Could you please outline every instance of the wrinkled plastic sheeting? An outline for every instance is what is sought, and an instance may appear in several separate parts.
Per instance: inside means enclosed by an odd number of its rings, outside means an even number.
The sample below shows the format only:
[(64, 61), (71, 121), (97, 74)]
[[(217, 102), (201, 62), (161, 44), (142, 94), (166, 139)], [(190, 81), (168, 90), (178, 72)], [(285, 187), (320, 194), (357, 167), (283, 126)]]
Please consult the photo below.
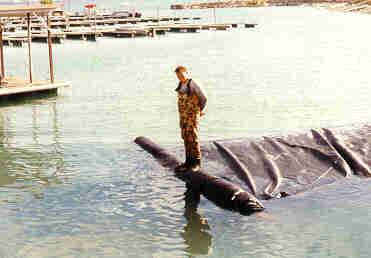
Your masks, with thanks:
[[(321, 129), (311, 130), (303, 134), (284, 136), (264, 137), (252, 139), (246, 138), (230, 140), (221, 140), (216, 142), (228, 149), (248, 171), (253, 179), (257, 190), (256, 197), (264, 196), (267, 188), (274, 180), (267, 166), (267, 159), (276, 166), (280, 173), (281, 181), (273, 194), (285, 193), (292, 195), (320, 186), (333, 183), (347, 176), (355, 175), (364, 177), (369, 175), (368, 167), (371, 163), (370, 145), (371, 141), (371, 126), (363, 126), (359, 128), (337, 130)], [(201, 144), (203, 157), (202, 164), (203, 170), (216, 176), (221, 177), (237, 185), (246, 191), (252, 192), (246, 179), (220, 151), (213, 141)], [(346, 149), (342, 151), (337, 144)]]

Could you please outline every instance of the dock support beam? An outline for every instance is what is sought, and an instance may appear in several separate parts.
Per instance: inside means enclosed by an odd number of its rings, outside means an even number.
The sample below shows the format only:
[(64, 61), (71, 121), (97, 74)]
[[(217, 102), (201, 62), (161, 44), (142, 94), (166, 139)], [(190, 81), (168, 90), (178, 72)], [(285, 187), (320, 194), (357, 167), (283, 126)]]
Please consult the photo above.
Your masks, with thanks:
[(31, 51), (31, 43), (32, 39), (31, 32), (31, 22), (30, 13), (27, 13), (27, 22), (28, 38), (28, 46), (29, 62), (29, 73), (30, 83), (32, 83), (33, 82), (32, 77), (32, 68)]
[(49, 56), (49, 61), (50, 73), (50, 77), (51, 83), (54, 83), (54, 73), (53, 60), (52, 43), (50, 27), (50, 21), (49, 16), (48, 14), (47, 19), (48, 40)]

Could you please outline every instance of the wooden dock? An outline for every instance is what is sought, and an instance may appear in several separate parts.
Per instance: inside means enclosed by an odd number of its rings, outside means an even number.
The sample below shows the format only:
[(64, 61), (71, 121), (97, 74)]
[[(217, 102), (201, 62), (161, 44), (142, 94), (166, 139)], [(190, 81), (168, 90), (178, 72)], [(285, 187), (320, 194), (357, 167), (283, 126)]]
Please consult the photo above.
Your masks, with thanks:
[(139, 28), (119, 28), (114, 31), (113, 34), (116, 37), (122, 38), (123, 37), (127, 38), (130, 37), (140, 37), (147, 36), (149, 35), (149, 31), (148, 29), (137, 27)]
[[(9, 98), (34, 95), (34, 93), (51, 93), (56, 95), (59, 88), (70, 86), (70, 83), (61, 81), (56, 81), (54, 77), (53, 51), (52, 44), (53, 41), (61, 39), (65, 37), (65, 34), (57, 33), (51, 33), (49, 15), (50, 12), (59, 8), (59, 5), (53, 5), (24, 6), (4, 6), (0, 7), (0, 17), (3, 23), (0, 23), (0, 98), (1, 100), (5, 99), (7, 104), (9, 99)], [(5, 70), (4, 45), (17, 44), (23, 44), (23, 42), (27, 42), (28, 48), (28, 80), (16, 77), (6, 76)], [(48, 46), (49, 62), (49, 70), (50, 80), (38, 81), (34, 81), (33, 79), (31, 42), (37, 40), (46, 41)], [(26, 20), (27, 28), (27, 33), (10, 32), (6, 32), (5, 27), (5, 22), (8, 18), (12, 23), (14, 21), (13, 17), (21, 17)], [(47, 30), (36, 33), (32, 33), (31, 26), (34, 22), (31, 18), (33, 16), (37, 16), (40, 21), (44, 20), (40, 17), (46, 17), (46, 21), (42, 24)]]
[[(240, 27), (249, 28), (253, 28), (258, 24), (251, 24), (247, 23), (241, 24), (236, 23), (226, 24), (201, 24), (179, 23), (170, 23), (166, 24), (135, 24), (116, 26), (92, 27), (73, 27), (69, 29), (54, 30), (50, 35), (53, 43), (61, 44), (66, 40), (81, 40), (96, 41), (98, 37), (105, 37), (128, 38), (163, 35), (169, 32), (172, 33), (196, 33), (202, 30), (227, 30)], [(4, 46), (22, 47), (27, 40), (26, 33), (13, 32), (7, 32), (6, 36), (2, 38)], [(48, 36), (45, 30), (33, 30), (31, 34), (32, 41), (35, 42), (47, 43)]]
[(23, 47), (24, 44), (27, 43), (27, 38), (23, 37), (19, 37), (15, 36), (13, 37), (3, 37), (3, 44), (4, 46), (17, 47)]
[[(153, 37), (157, 35), (164, 35), (168, 33), (196, 33), (202, 30), (227, 30), (240, 27), (249, 28), (254, 28), (256, 24), (241, 23), (219, 24), (194, 23), (202, 18), (198, 17), (172, 17), (168, 16), (156, 17), (130, 18), (115, 17), (111, 15), (103, 15), (95, 17), (90, 17), (83, 15), (72, 15), (70, 16), (65, 16), (49, 17), (50, 36), (53, 43), (62, 43), (66, 40), (83, 40), (96, 41), (98, 37), (114, 37), (118, 38)], [(44, 43), (48, 42), (48, 34), (45, 28), (45, 24), (38, 18), (30, 18), (30, 23), (26, 24), (25, 19), (13, 18), (9, 18), (3, 25), (4, 36), (3, 41), (3, 46), (22, 47), (28, 40), (26, 29), (30, 26), (31, 31), (30, 35), (32, 41)]]
[[(200, 20), (200, 17), (172, 17), (168, 16), (158, 17), (136, 18), (125, 18), (106, 16), (97, 16), (96, 18), (84, 16), (71, 16), (67, 17), (51, 17), (50, 27), (54, 29), (66, 29), (70, 27), (89, 27), (97, 25), (100, 26), (107, 25), (130, 24), (140, 24), (154, 22), (154, 23), (165, 22), (176, 22), (194, 20)], [(18, 29), (27, 30), (27, 24), (23, 20), (19, 19), (20, 20), (8, 20), (8, 23), (5, 24), (5, 31), (14, 31)], [(45, 25), (41, 24), (39, 20), (33, 18), (31, 25), (31, 30), (41, 30)]]
[(67, 31), (67, 30), (60, 32), (64, 34), (66, 39), (82, 40), (95, 41), (96, 41), (97, 37), (99, 37), (103, 35), (101, 32), (95, 30), (89, 29), (91, 30), (78, 30), (80, 31), (71, 30)]
[[(41, 33), (33, 33), (31, 34), (32, 42), (39, 42), (48, 43), (48, 35), (45, 31), (45, 33), (39, 32)], [(66, 37), (65, 33), (54, 33), (50, 35), (53, 44), (54, 43), (59, 43), (59, 44), (63, 42)]]
[(31, 83), (28, 81), (20, 78), (12, 77), (8, 77), (0, 84), (0, 99), (6, 97), (17, 95), (18, 96), (24, 95), (28, 95), (31, 93), (38, 93), (46, 91), (53, 92), (57, 93), (58, 89), (71, 86), (70, 82), (62, 82), (55, 81), (53, 84), (49, 81), (38, 81)]

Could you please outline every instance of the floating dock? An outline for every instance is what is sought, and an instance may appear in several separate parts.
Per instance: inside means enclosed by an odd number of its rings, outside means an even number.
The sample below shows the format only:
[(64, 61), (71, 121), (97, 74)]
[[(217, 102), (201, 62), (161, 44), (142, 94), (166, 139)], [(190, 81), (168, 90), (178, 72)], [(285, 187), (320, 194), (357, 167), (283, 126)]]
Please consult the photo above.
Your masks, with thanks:
[[(124, 24), (138, 24), (149, 23), (172, 22), (178, 22), (194, 20), (200, 20), (200, 17), (175, 17), (165, 16), (161, 17), (133, 18), (124, 18), (108, 16), (97, 16), (96, 18), (92, 17), (84, 16), (69, 16), (67, 17), (51, 17), (50, 27), (53, 29), (67, 29), (70, 27), (82, 27), (103, 26), (110, 26)], [(27, 25), (23, 19), (9, 19), (4, 27), (4, 31), (13, 32), (20, 29), (25, 30), (27, 29)], [(41, 30), (44, 25), (37, 19), (31, 17), (31, 30)]]
[(227, 30), (231, 28), (236, 28), (240, 26), (247, 28), (254, 28), (256, 24), (241, 23), (221, 24), (209, 24), (199, 23), (200, 17), (177, 17), (165, 16), (136, 18), (130, 17), (128, 18), (118, 17), (111, 15), (98, 15), (95, 17), (90, 17), (85, 15), (51, 16), (48, 21), (49, 32), (45, 31), (46, 24), (40, 17), (36, 17), (32, 14), (29, 22), (23, 18), (9, 18), (3, 21), (3, 29), (4, 33), (3, 40), (3, 46), (21, 47), (28, 42), (28, 28), (30, 28), (30, 37), (32, 42), (48, 42), (48, 35), (50, 36), (53, 43), (62, 43), (66, 40), (83, 40), (96, 41), (98, 37), (114, 37), (118, 38), (153, 37), (157, 35), (164, 35), (169, 32), (174, 33), (195, 33), (204, 30)]
[[(210, 24), (172, 23), (166, 23), (162, 24), (129, 24), (116, 26), (80, 27), (71, 27), (68, 29), (56, 30), (54, 29), (50, 34), (53, 43), (59, 44), (64, 42), (65, 39), (76, 40), (83, 40), (96, 41), (98, 37), (105, 37), (128, 38), (163, 35), (169, 32), (174, 33), (194, 33), (199, 32), (202, 30), (226, 30), (239, 27), (249, 28), (253, 28), (258, 24), (253, 24), (245, 23), (241, 24), (237, 23), (223, 24)], [(3, 42), (4, 46), (22, 47), (28, 40), (26, 33), (21, 31), (21, 33), (17, 32), (7, 32), (3, 38)], [(38, 30), (33, 30), (31, 34), (31, 38), (33, 42), (40, 42), (47, 43), (48, 36), (46, 31)]]
[(14, 77), (8, 77), (3, 80), (0, 87), (0, 100), (5, 97), (14, 96), (26, 96), (34, 93), (38, 93), (45, 92), (57, 94), (58, 89), (71, 86), (69, 82), (57, 81), (53, 82), (45, 80), (41, 81), (31, 82), (20, 78)]

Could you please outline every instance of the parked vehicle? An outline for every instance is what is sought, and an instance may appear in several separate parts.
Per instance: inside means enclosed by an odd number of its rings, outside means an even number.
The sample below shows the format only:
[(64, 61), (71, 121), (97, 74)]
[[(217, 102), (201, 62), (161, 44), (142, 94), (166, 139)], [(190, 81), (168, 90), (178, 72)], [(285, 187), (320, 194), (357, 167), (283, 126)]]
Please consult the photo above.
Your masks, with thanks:
[(112, 13), (112, 16), (123, 18), (127, 18), (131, 17), (140, 18), (142, 15), (139, 11), (133, 8), (129, 7), (130, 6), (126, 3), (121, 3), (120, 6), (121, 6), (120, 10), (116, 11)]

